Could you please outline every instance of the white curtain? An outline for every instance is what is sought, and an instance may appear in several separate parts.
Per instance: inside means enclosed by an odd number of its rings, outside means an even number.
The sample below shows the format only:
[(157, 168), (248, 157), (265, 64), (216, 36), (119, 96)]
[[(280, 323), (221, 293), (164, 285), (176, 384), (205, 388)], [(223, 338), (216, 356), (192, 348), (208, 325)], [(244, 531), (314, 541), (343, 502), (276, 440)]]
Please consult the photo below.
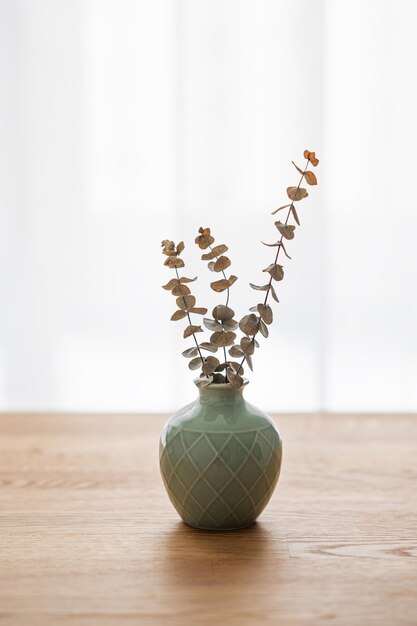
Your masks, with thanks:
[(192, 343), (182, 340), (183, 322), (169, 322), (175, 299), (160, 287), (172, 276), (163, 266), (160, 239), (185, 239), (187, 275), (200, 277), (194, 288), (200, 305), (211, 307), (223, 299), (209, 290), (211, 277), (193, 241), (199, 226), (210, 226), (218, 243), (226, 243), (238, 281), (231, 290), (231, 304), (239, 317), (258, 300), (248, 282), (258, 282), (273, 253), (259, 243), (277, 237), (270, 212), (285, 201), (285, 187), (298, 181), (290, 159), (301, 162), (304, 148), (317, 151), (319, 184), (300, 205), (301, 227), (287, 249), (294, 260), (286, 260), (272, 332), (255, 356), (247, 398), (265, 409), (285, 411), (417, 411), (417, 205), (415, 192), (417, 5), (413, 0), (70, 0), (0, 0), (0, 207), (1, 306), (0, 311), (0, 409), (5, 410), (52, 410), (169, 411), (192, 399), (196, 393), (182, 350)]

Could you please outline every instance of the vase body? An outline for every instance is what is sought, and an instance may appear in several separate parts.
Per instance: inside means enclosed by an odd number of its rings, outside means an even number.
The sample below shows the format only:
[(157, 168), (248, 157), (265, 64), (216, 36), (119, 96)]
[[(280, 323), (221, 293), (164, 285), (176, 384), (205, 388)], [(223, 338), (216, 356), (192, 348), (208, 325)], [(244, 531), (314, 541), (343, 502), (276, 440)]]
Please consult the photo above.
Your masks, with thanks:
[(282, 442), (274, 421), (243, 398), (243, 388), (236, 390), (226, 384), (212, 385), (199, 389), (199, 395), (196, 401), (186, 406), (173, 416), (165, 427), (160, 440), (160, 470), (170, 500), (185, 523), (193, 527), (210, 530), (224, 530), (243, 528), (251, 525), (263, 510), (271, 497), (279, 476), (282, 456)]

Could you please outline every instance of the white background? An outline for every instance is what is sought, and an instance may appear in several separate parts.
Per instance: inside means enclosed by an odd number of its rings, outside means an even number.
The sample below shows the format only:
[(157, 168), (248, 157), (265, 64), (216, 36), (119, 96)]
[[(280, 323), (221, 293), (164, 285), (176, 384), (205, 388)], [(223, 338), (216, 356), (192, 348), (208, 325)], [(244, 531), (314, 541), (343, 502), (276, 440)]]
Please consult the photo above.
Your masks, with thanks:
[(416, 134), (417, 3), (412, 0), (177, 0), (0, 0), (0, 289), (0, 410), (96, 410), (169, 411), (192, 399), (196, 392), (181, 351), (192, 343), (181, 339), (184, 323), (168, 321), (176, 303), (161, 287), (172, 275), (163, 265), (160, 239), (186, 239), (187, 275), (200, 275), (195, 287), (199, 305), (211, 307), (220, 300), (208, 287), (211, 277), (193, 242), (198, 226), (210, 226), (218, 243), (226, 243), (238, 281), (231, 290), (231, 303), (240, 318), (258, 299), (247, 283), (259, 281), (274, 252), (259, 243), (277, 238), (270, 211), (286, 201), (285, 188), (299, 181), (290, 159), (302, 163), (303, 148), (317, 151), (319, 184), (300, 205), (301, 227), (288, 247), (293, 260), (287, 261), (271, 335), (255, 356), (255, 370), (245, 396), (265, 409), (287, 411), (417, 411), (417, 267)]

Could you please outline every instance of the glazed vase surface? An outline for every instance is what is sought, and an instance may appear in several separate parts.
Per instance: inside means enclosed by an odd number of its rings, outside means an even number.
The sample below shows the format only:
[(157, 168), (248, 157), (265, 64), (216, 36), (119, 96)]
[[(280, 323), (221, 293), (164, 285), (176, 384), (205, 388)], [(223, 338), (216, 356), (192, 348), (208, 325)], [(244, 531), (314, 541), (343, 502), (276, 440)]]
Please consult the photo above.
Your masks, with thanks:
[(198, 398), (175, 414), (164, 428), (160, 441), (160, 464), (161, 474), (170, 500), (185, 523), (196, 528), (211, 530), (228, 530), (248, 527), (255, 521), (267, 504), (275, 488), (280, 472), (282, 456), (282, 441), (273, 420), (257, 408), (246, 402), (243, 396), (243, 388), (233, 389), (227, 384), (211, 385), (200, 389)]

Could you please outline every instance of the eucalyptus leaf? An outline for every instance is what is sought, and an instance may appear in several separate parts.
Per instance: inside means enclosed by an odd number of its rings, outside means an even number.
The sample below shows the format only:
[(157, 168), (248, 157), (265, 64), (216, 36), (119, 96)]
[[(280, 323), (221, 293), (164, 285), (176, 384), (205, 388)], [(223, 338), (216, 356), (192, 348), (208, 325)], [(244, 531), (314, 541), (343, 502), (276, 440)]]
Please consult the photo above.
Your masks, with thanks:
[(233, 372), (231, 368), (227, 370), (227, 377), (230, 384), (232, 388), (237, 389), (241, 387), (242, 387), (243, 383), (244, 383), (243, 378), (239, 375)]
[(297, 211), (294, 204), (291, 207), (291, 211), (295, 220), (298, 226), (299, 224), (300, 226), (300, 222)]
[(171, 321), (177, 321), (182, 319), (187, 316), (187, 312), (183, 310), (178, 310), (174, 312), (174, 314), (170, 317)]
[(317, 166), (318, 165), (319, 161), (316, 157), (315, 152), (311, 152), (307, 150), (305, 150), (304, 153), (304, 158), (308, 159), (313, 166)]
[(243, 375), (244, 373), (244, 369), (241, 364), (237, 362), (232, 361), (228, 364), (231, 369), (232, 369), (234, 373), (237, 373), (239, 370), (239, 374)]
[(201, 365), (201, 361), (200, 357), (199, 357), (191, 359), (188, 365), (189, 369), (194, 370), (198, 369)]
[(297, 170), (301, 175), (304, 175), (304, 171), (298, 166), (296, 165), (294, 161), (292, 161), (292, 163)]
[(208, 329), (212, 331), (215, 331), (222, 330), (222, 325), (217, 321), (213, 320), (209, 318), (204, 318), (203, 321), (204, 326)]
[(195, 347), (191, 347), (182, 352), (182, 355), (187, 358), (193, 358), (197, 356), (198, 356), (198, 349)]
[(232, 264), (229, 258), (225, 256), (221, 256), (219, 257), (218, 257), (213, 267), (214, 272), (219, 272), (223, 271)]
[(269, 331), (267, 326), (263, 320), (261, 319), (259, 322), (259, 330), (262, 335), (266, 338), (269, 336)]
[(237, 345), (233, 345), (228, 351), (230, 356), (237, 358), (243, 357), (244, 355), (244, 353), (240, 346)]
[(287, 190), (287, 194), (289, 198), (293, 201), (299, 201), (308, 196), (308, 192), (305, 188), (297, 187), (288, 187)]
[(307, 170), (305, 173), (305, 178), (308, 184), (311, 185), (317, 185), (317, 179), (315, 174), (314, 173), (314, 172)]
[(215, 291), (218, 292), (222, 292), (229, 288), (230, 284), (228, 280), (226, 279), (220, 279), (222, 280), (215, 281), (210, 284), (211, 288)]
[(268, 272), (274, 280), (279, 281), (283, 279), (284, 275), (283, 266), (275, 263), (273, 263), (263, 270), (264, 272)]
[(172, 295), (177, 296), (182, 296), (189, 295), (191, 292), (189, 288), (185, 285), (183, 284), (178, 284), (173, 287), (172, 291)]
[(223, 244), (221, 244), (212, 248), (212, 250), (208, 253), (203, 254), (201, 258), (206, 261), (211, 260), (219, 256), (228, 250), (227, 246)]
[(270, 285), (268, 284), (260, 286), (249, 283), (251, 288), (258, 291), (267, 291), (270, 289)]
[(278, 220), (275, 224), (275, 225), (281, 234), (285, 239), (293, 239), (294, 237), (294, 233), (295, 227), (294, 225), (284, 224)]
[(180, 268), (185, 266), (184, 261), (180, 258), (174, 256), (170, 256), (164, 261), (164, 266), (166, 266), (170, 268)]
[(197, 280), (197, 277), (192, 278), (182, 277), (178, 280), (180, 280), (180, 283), (188, 283), (193, 282)]
[(229, 320), (233, 318), (235, 313), (234, 312), (230, 307), (223, 305), (218, 305), (213, 309), (212, 314), (215, 320), (224, 321), (225, 321)]
[(274, 215), (281, 210), (286, 208), (290, 207), (290, 204), (286, 204), (286, 205), (281, 206), (272, 212), (271, 214)]
[(193, 334), (200, 332), (203, 332), (203, 328), (202, 330), (201, 326), (193, 325), (188, 325), (184, 331), (183, 336), (185, 339)]
[(213, 373), (220, 362), (219, 361), (216, 357), (210, 356), (206, 358), (205, 357), (204, 362), (202, 367), (202, 371), (205, 375), (209, 375)]
[(194, 379), (194, 382), (198, 388), (207, 386), (213, 382), (213, 376), (211, 375), (207, 376), (203, 375), (198, 378)]
[(215, 371), (218, 372), (224, 371), (228, 366), (228, 363), (221, 363), (216, 367)]
[(271, 324), (273, 320), (273, 313), (271, 308), (269, 305), (260, 303), (257, 307), (260, 316), (262, 321), (266, 324)]
[(238, 323), (237, 321), (232, 319), (233, 320), (227, 320), (222, 323), (222, 326), (224, 330), (232, 331), (237, 329), (238, 327)]
[(189, 309), (189, 312), (192, 313), (200, 315), (204, 315), (207, 313), (208, 309), (203, 307), (191, 307), (193, 308)]
[(181, 296), (177, 297), (176, 302), (177, 305), (179, 309), (187, 310), (195, 306), (196, 301), (195, 297), (191, 295), (186, 295), (188, 296)]
[(179, 282), (177, 278), (173, 278), (165, 285), (163, 285), (163, 289), (171, 291), (175, 285), (177, 285)]
[(275, 289), (271, 284), (270, 288), (270, 292), (273, 298), (276, 302), (279, 302), (279, 300), (276, 293)]
[(241, 348), (245, 355), (245, 356), (254, 354), (255, 346), (254, 344), (255, 342), (247, 337), (243, 337), (240, 342), (240, 344)]
[(258, 330), (258, 319), (255, 314), (251, 313), (244, 316), (239, 323), (239, 327), (242, 332), (248, 335), (255, 335)]
[(217, 352), (218, 348), (219, 347), (209, 342), (203, 342), (199, 345), (200, 349), (206, 350), (213, 353)]
[(217, 331), (212, 334), (210, 338), (210, 342), (213, 343), (219, 347), (225, 347), (231, 345), (234, 341), (236, 337), (236, 333), (229, 331)]

